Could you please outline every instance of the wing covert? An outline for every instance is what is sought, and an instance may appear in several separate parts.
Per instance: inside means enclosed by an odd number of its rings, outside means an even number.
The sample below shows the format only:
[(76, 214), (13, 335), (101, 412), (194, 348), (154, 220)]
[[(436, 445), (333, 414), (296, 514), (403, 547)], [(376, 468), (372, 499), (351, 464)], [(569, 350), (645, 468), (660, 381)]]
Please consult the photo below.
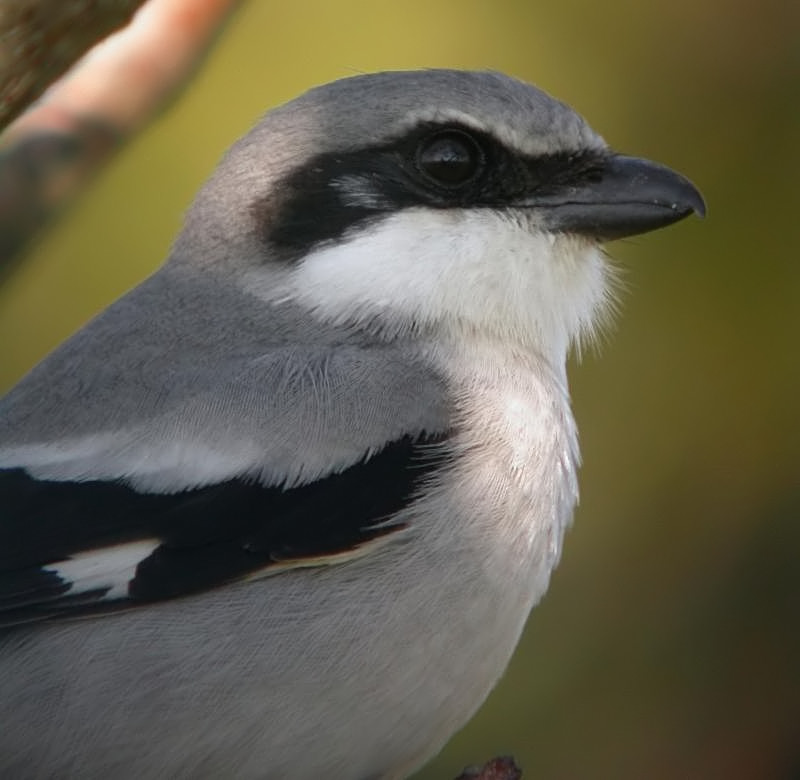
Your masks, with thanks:
[(242, 478), (172, 494), (142, 493), (122, 482), (58, 482), (37, 480), (20, 469), (0, 470), (0, 505), (6, 507), (0, 529), (0, 627), (100, 609), (124, 607), (188, 594), (245, 578), (265, 575), (286, 567), (321, 565), (356, 556), (367, 546), (400, 531), (405, 525), (401, 513), (446, 460), (443, 435), (408, 435), (390, 443), (380, 451), (336, 473), (294, 487), (268, 486)]

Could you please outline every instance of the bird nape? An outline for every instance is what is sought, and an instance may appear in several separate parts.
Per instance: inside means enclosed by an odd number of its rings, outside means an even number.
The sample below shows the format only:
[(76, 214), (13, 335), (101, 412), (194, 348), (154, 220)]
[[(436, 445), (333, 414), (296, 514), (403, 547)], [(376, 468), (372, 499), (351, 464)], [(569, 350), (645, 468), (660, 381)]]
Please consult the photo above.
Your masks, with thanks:
[(577, 499), (577, 437), (567, 394), (565, 363), (569, 348), (601, 324), (611, 301), (611, 275), (602, 242), (663, 227), (705, 207), (691, 182), (659, 164), (615, 153), (575, 111), (533, 87), (498, 73), (427, 70), (368, 74), (321, 86), (270, 112), (230, 150), (197, 196), (168, 260), (158, 272), (108, 308), (34, 368), (0, 403), (0, 721), (0, 775), (7, 777), (151, 777), (400, 778), (426, 762), (475, 712), (506, 668), (530, 610), (545, 592)]

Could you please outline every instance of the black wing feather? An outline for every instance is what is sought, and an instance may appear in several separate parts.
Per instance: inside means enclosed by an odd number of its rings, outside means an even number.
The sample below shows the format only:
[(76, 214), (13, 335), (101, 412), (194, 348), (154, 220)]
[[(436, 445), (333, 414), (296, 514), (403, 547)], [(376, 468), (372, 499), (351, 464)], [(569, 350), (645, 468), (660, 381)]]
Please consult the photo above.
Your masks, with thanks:
[(85, 552), (148, 539), (159, 540), (155, 549), (140, 561), (127, 585), (127, 595), (117, 600), (117, 607), (180, 596), (242, 578), (286, 561), (319, 560), (349, 551), (402, 527), (389, 519), (411, 501), (420, 482), (441, 466), (444, 456), (440, 444), (445, 436), (402, 436), (376, 454), (340, 472), (292, 488), (268, 487), (241, 478), (176, 494), (142, 493), (123, 483), (102, 481), (66, 482), (36, 480), (21, 469), (0, 470), (0, 627), (96, 607), (113, 585), (70, 594), (71, 584), (58, 575), (58, 564)]

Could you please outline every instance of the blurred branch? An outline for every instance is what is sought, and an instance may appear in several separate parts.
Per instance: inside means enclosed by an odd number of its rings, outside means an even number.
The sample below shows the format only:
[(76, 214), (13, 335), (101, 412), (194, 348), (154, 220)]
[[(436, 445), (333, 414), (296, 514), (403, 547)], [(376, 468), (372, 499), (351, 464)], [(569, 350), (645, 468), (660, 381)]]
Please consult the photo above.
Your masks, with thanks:
[(144, 0), (83, 0), (55, 3), (50, 0), (18, 0), (0, 5), (0, 129), (4, 127), (41, 94), (95, 43), (128, 22), (133, 13)]
[(521, 780), (522, 776), (522, 772), (511, 757), (499, 757), (491, 760), (481, 767), (470, 768), (465, 770), (456, 780)]
[[(0, 271), (8, 269), (11, 262), (53, 216), (78, 193), (121, 144), (150, 120), (189, 79), (239, 0), (147, 0), (126, 27), (93, 47), (32, 106), (7, 127), (0, 139)], [(7, 117), (43, 91), (50, 78), (58, 75), (95, 41), (128, 17), (142, 0), (80, 0), (56, 4), (50, 0), (26, 0), (0, 6), (0, 99)], [(49, 61), (51, 48), (58, 53)]]

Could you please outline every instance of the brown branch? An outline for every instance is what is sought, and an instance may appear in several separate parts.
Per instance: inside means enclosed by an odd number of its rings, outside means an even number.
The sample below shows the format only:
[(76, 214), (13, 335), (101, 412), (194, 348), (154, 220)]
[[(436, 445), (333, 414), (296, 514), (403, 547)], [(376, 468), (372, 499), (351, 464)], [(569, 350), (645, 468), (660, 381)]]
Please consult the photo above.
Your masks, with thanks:
[(36, 99), (93, 45), (127, 23), (144, 0), (73, 0), (55, 3), (51, 0), (16, 0), (0, 4), (0, 130)]
[(466, 769), (456, 780), (521, 780), (522, 776), (522, 772), (511, 757), (499, 757), (491, 760), (481, 767), (475, 767)]
[[(147, 0), (128, 25), (93, 48), (31, 107), (8, 127), (0, 138), (0, 270), (4, 270), (50, 219), (79, 192), (126, 138), (144, 126), (189, 79), (239, 0)], [(63, 4), (40, 0), (39, 5), (52, 9)], [(61, 34), (67, 39), (74, 34), (62, 27)], [(33, 80), (40, 81), (45, 70), (39, 70)], [(75, 40), (85, 40), (85, 35), (75, 33)], [(88, 19), (81, 23), (96, 30)], [(97, 0), (95, 6), (105, 5)]]

